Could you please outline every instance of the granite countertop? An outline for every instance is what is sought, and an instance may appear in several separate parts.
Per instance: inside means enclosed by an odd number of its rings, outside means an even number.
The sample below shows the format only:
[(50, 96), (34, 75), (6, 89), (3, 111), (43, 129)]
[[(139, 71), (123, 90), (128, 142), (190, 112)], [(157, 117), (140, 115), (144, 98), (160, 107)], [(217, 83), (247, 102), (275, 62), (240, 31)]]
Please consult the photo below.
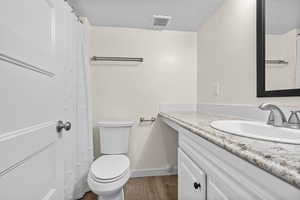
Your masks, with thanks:
[(210, 122), (217, 120), (231, 120), (233, 119), (240, 120), (241, 118), (225, 115), (214, 114), (195, 112), (161, 112), (158, 116), (172, 120), (172, 121), (196, 134), (228, 151), (268, 172), (273, 175), (291, 184), (300, 189), (300, 145), (282, 144), (273, 142), (263, 141), (228, 134), (210, 127)]

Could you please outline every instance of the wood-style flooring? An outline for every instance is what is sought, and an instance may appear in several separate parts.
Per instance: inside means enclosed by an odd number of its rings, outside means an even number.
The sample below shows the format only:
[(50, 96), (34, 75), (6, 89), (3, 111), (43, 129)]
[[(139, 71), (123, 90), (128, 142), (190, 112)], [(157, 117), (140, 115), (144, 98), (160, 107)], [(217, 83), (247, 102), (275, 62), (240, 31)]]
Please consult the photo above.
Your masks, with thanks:
[[(161, 176), (157, 177), (151, 177), (135, 178), (131, 178), (125, 186), (124, 190), (125, 196), (125, 200), (177, 200), (178, 198), (177, 185), (177, 176)], [(97, 199), (96, 195), (90, 192), (86, 194), (82, 200), (97, 200)]]

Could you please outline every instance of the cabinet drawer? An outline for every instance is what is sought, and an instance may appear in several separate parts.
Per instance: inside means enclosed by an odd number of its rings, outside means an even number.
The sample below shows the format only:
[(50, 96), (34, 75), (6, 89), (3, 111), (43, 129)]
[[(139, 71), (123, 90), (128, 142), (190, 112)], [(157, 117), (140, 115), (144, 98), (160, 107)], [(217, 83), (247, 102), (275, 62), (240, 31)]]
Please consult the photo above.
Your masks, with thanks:
[(178, 183), (179, 200), (206, 200), (206, 176), (205, 172), (194, 163), (179, 147), (178, 152), (178, 160), (179, 166), (178, 170), (179, 184)]

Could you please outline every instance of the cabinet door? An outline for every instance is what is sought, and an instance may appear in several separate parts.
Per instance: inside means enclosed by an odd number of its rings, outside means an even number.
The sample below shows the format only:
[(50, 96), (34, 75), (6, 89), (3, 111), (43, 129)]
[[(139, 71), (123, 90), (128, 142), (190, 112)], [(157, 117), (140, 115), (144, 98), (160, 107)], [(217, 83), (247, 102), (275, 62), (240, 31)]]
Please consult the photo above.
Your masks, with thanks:
[(229, 198), (208, 178), (207, 183), (207, 200), (229, 200)]
[(178, 187), (179, 195), (179, 200), (206, 200), (206, 175), (185, 153), (179, 149), (178, 150), (178, 155), (179, 167), (178, 171), (179, 181)]

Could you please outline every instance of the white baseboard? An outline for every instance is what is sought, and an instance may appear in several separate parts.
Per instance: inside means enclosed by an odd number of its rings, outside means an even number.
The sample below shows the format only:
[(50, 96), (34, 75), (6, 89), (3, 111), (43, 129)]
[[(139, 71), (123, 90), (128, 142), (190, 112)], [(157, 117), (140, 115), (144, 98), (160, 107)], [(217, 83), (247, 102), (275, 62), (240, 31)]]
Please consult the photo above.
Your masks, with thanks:
[(153, 169), (132, 169), (131, 172), (131, 176), (132, 178), (139, 177), (159, 176), (174, 175), (178, 174), (177, 173), (177, 167), (176, 169), (172, 168), (155, 168)]

